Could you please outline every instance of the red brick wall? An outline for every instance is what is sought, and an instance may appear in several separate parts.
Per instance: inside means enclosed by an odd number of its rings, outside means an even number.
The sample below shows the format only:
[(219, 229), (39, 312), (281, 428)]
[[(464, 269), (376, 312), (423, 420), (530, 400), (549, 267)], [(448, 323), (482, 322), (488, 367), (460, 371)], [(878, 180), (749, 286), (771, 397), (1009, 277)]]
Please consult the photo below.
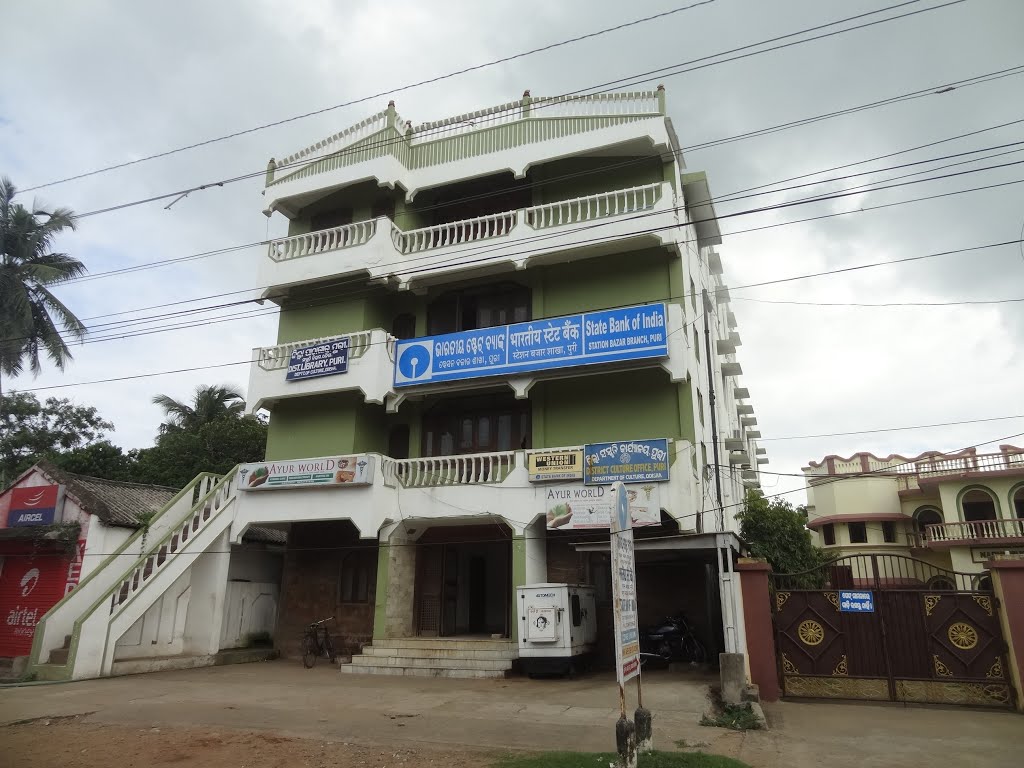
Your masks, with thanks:
[[(299, 523), (292, 524), (285, 555), (275, 644), (284, 656), (294, 657), (299, 655), (303, 632), (310, 622), (331, 616), (337, 618), (328, 625), (337, 650), (344, 653), (358, 653), (362, 645), (371, 642), (374, 621), (377, 541), (360, 540), (352, 523), (344, 521)], [(372, 550), (369, 586), (365, 603), (341, 603), (341, 566), (345, 556), (361, 550)]]

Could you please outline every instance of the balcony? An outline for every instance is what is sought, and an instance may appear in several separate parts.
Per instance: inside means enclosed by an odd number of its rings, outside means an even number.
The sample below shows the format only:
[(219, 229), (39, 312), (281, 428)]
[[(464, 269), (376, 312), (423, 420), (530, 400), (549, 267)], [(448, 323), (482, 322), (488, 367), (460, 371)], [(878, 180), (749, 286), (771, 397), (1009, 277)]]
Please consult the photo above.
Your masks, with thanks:
[[(495, 271), (522, 269), (555, 256), (559, 261), (611, 254), (630, 248), (673, 243), (676, 199), (670, 184), (658, 182), (413, 230), (402, 230), (387, 217), (274, 240), (269, 245), (267, 259), (260, 262), (258, 277), (261, 285), (278, 287), (296, 285), (352, 274), (405, 289), (436, 282), (439, 277), (471, 267), (478, 273), (483, 260)], [(636, 214), (650, 214), (637, 222)], [(265, 296), (276, 292), (268, 287)]]
[(419, 190), (510, 170), (521, 179), (530, 167), (551, 160), (615, 147), (615, 154), (654, 156), (678, 148), (665, 125), (664, 90), (642, 92), (612, 93), (565, 97), (531, 97), (528, 92), (520, 100), (413, 126), (398, 115), (393, 105), (357, 124), (269, 164), (265, 194), (265, 213), (280, 210), (290, 216), (326, 191), (367, 179), (374, 179), (383, 187), (407, 189), (407, 201), (412, 201)]
[[(288, 398), (355, 390), (361, 391), (367, 402), (382, 404), (391, 387), (393, 368), (392, 360), (394, 339), (382, 329), (372, 329), (351, 334), (298, 341), (274, 346), (254, 349), (248, 391), (248, 404), (252, 413), (262, 408), (271, 408), (276, 401)], [(342, 341), (348, 339), (348, 368), (346, 372), (291, 381), (286, 378), (292, 353), (300, 349)]]
[[(457, 389), (468, 390), (503, 383), (513, 389), (517, 397), (525, 399), (536, 380), (578, 375), (583, 367), (618, 370), (657, 366), (666, 370), (674, 381), (682, 381), (687, 375), (687, 354), (683, 312), (679, 305), (669, 303), (666, 307), (665, 343), (669, 354), (651, 357), (604, 362), (566, 361), (563, 366), (496, 374), (461, 380), (421, 384), (396, 390), (394, 383), (396, 340), (381, 328), (334, 336), (310, 339), (253, 349), (248, 392), (249, 409), (254, 412), (262, 408), (272, 409), (276, 402), (283, 399), (348, 391), (360, 391), (367, 402), (386, 405), (390, 412), (397, 411), (404, 399), (411, 394), (417, 397)], [(327, 346), (348, 340), (347, 370), (293, 380), (287, 378), (290, 360), (295, 351), (318, 346)], [(534, 321), (540, 327), (544, 318)], [(492, 329), (500, 332), (505, 326)], [(547, 318), (554, 322), (560, 318)]]
[[(397, 520), (422, 520), (482, 522), (487, 516), (504, 517), (520, 536), (529, 525), (544, 527), (545, 508), (541, 489), (563, 484), (530, 483), (526, 450), (402, 459), (376, 454), (362, 455), (373, 466), (368, 485), (315, 488), (301, 487), (239, 493), (236, 516), (231, 529), (231, 539), (238, 542), (248, 526), (264, 524), (284, 524), (309, 521), (351, 519), (364, 538), (374, 538), (382, 527)], [(691, 499), (689, 461), (673, 462), (669, 481), (659, 484), (660, 507), (677, 520), (682, 531), (699, 530)], [(716, 530), (716, 512), (710, 509), (703, 516), (703, 531)], [(690, 444), (678, 441), (670, 446), (672, 454), (685, 457)], [(731, 512), (725, 520), (726, 530), (734, 528)]]
[(1019, 545), (1024, 544), (1024, 518), (965, 522), (958, 522), (926, 525), (923, 534), (908, 534), (914, 538), (910, 546), (940, 548), (948, 548), (952, 546), (980, 546)]

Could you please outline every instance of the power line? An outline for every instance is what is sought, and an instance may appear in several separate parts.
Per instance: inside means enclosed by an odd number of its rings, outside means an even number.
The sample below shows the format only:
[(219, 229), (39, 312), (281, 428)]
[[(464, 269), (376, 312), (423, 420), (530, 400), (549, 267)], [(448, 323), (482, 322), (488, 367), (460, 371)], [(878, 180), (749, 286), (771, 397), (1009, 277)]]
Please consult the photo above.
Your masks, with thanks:
[[(718, 198), (720, 200), (734, 194), (738, 194), (798, 179), (864, 164), (948, 142), (1003, 128), (1024, 122), (1024, 118), (941, 139), (930, 143), (892, 152), (879, 156), (797, 176), (737, 191)], [(236, 295), (253, 291), (266, 289), (273, 286), (256, 286), (256, 287), (198, 297), (114, 312), (82, 318), (83, 321), (87, 321), (148, 310), (182, 305), (210, 299)], [(1024, 227), (1022, 227), (1022, 248), (1024, 248)], [(568, 174), (560, 179), (583, 174)], [(486, 195), (477, 195), (466, 199), (480, 198)], [(258, 245), (266, 245), (269, 241), (259, 241)], [(234, 303), (219, 305), (213, 307), (229, 306)], [(248, 303), (256, 299), (251, 299), (240, 303)], [(498, 193), (486, 193), (490, 196)], [(198, 257), (205, 254), (193, 254)]]
[[(1017, 239), (1003, 242), (946, 251), (884, 262), (877, 262), (832, 270), (788, 277), (742, 286), (736, 286), (737, 289), (761, 286), (771, 284), (820, 277), (825, 275), (914, 261), (1011, 245), (1016, 245)], [(141, 374), (90, 381), (21, 389), (20, 392), (32, 392), (103, 383), (108, 383), (217, 368), (251, 364), (253, 360), (247, 359), (240, 361)], [(678, 296), (672, 296), (640, 303), (653, 303), (692, 296), (697, 294), (684, 293)], [(599, 309), (610, 309), (626, 306), (633, 306), (636, 302), (625, 305), (616, 305)], [(549, 318), (535, 318), (535, 322)], [(590, 311), (599, 311), (598, 307)], [(370, 342), (369, 345), (382, 342)]]
[[(771, 47), (691, 67), (693, 63), (715, 59), (737, 51), (741, 51), (826, 28), (916, 3), (921, 0), (909, 0), (903, 3), (831, 22), (686, 62), (642, 73), (541, 100), (530, 106), (533, 111), (558, 105), (567, 100), (576, 100), (630, 85), (636, 85), (682, 74), (838, 35), (959, 4), (967, 0), (950, 0), (946, 3)], [(267, 173), (264, 169), (172, 192), (119, 204), (79, 214), (77, 219), (167, 199), (185, 196), (193, 192), (263, 176)], [(331, 153), (328, 157), (338, 157), (355, 152), (362, 152), (369, 149), (396, 145), (406, 140), (402, 137), (362, 145), (358, 148)], [(305, 167), (323, 161), (324, 156), (308, 160), (301, 160), (280, 166), (276, 170), (298, 166)], [(929, 93), (916, 94), (922, 96), (952, 88), (966, 87), (970, 81), (958, 81), (943, 88), (934, 86)], [(489, 113), (489, 118), (520, 109), (519, 105)], [(443, 126), (435, 130), (419, 134), (417, 138), (445, 132), (448, 128)], [(1020, 73), (1002, 70), (1007, 76)], [(999, 73), (991, 73), (988, 77)]]
[(996, 305), (1000, 304), (1024, 302), (1024, 297), (986, 300), (960, 300), (936, 302), (893, 302), (871, 303), (845, 302), (824, 302), (762, 299), (749, 297), (731, 297), (736, 300), (768, 304), (802, 306), (825, 307), (874, 308), (960, 306), (973, 305)]
[(446, 74), (381, 91), (345, 102), (223, 135), (131, 160), (29, 187), (18, 191), (27, 192), (105, 173), (115, 170), (184, 152), (326, 113), (335, 110), (403, 92), (522, 58), (652, 21), (661, 19), (714, 2), (716, 0), (702, 0), (694, 3), (599, 30), (519, 53), (461, 69)]
[(974, 419), (937, 423), (885, 428), (840, 432), (765, 438), (759, 438), (757, 442), (792, 440), (813, 439), (829, 437), (845, 436), (880, 433), (962, 425), (1024, 418), (1024, 414)]

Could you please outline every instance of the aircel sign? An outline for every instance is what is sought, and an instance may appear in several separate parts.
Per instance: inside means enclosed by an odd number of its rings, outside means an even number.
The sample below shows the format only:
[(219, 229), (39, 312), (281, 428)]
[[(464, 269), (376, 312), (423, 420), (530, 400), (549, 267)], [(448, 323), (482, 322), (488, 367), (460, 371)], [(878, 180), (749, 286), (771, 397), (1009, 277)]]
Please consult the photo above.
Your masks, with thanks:
[(48, 486), (21, 487), (13, 489), (11, 493), (11, 499), (7, 521), (7, 527), (19, 527), (41, 525), (50, 525), (57, 520), (59, 511), (62, 506), (64, 497), (63, 486), (57, 485), (46, 485)]

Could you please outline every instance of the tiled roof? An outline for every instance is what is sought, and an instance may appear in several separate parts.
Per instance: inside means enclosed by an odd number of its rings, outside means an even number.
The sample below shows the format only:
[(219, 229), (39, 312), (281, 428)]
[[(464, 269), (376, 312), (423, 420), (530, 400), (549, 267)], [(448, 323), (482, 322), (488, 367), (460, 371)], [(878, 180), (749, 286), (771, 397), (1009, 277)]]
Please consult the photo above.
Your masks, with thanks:
[(59, 468), (47, 461), (40, 461), (37, 466), (45, 475), (66, 486), (67, 490), (78, 500), (85, 511), (95, 515), (108, 525), (137, 528), (140, 524), (138, 518), (139, 513), (156, 513), (166, 506), (179, 491), (169, 487), (109, 480), (70, 473)]
[(250, 526), (243, 536), (243, 541), (247, 541), (262, 542), (272, 544), (285, 544), (287, 540), (287, 532), (278, 529), (260, 526)]

